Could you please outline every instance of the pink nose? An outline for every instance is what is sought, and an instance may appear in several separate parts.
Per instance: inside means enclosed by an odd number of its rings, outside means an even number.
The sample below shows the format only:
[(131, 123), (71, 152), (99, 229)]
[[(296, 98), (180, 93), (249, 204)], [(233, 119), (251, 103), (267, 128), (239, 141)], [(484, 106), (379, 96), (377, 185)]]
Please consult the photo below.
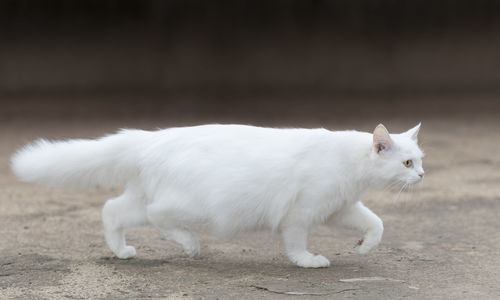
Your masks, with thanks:
[(421, 176), (419, 177), (422, 178), (424, 177), (424, 173), (422, 173), (417, 175)]

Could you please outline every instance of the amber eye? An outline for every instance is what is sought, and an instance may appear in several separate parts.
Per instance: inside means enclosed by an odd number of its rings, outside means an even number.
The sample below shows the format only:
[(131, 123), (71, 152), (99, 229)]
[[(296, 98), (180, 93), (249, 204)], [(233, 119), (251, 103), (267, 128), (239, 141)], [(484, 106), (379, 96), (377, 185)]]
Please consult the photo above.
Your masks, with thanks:
[(413, 164), (412, 160), (408, 160), (403, 162), (404, 166), (408, 168), (412, 166)]

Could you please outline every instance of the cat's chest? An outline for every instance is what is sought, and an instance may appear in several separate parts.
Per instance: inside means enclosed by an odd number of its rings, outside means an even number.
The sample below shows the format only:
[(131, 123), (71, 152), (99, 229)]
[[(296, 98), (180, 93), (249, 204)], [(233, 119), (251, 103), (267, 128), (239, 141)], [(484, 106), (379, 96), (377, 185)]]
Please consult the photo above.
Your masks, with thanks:
[(343, 190), (341, 191), (335, 190), (330, 193), (326, 194), (318, 206), (319, 210), (318, 211), (323, 214), (327, 217), (332, 214), (338, 211), (343, 209), (344, 207), (349, 206), (360, 200), (363, 194), (363, 193), (358, 190)]
[(311, 212), (315, 220), (321, 222), (321, 220), (325, 220), (334, 213), (343, 209), (344, 207), (349, 206), (360, 200), (365, 191), (361, 190), (355, 185), (349, 184), (345, 184), (342, 186), (332, 184), (328, 185), (325, 181), (321, 186), (318, 185), (304, 191), (299, 206), (303, 206), (299, 210)]

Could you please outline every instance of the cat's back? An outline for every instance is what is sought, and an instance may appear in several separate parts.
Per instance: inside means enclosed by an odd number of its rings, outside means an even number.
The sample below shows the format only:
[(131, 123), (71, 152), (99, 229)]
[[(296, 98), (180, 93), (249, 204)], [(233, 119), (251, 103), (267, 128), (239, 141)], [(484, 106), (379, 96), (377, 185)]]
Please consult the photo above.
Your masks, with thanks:
[(170, 144), (171, 146), (175, 144), (182, 146), (207, 146), (212, 145), (218, 148), (227, 148), (244, 146), (253, 148), (264, 147), (272, 147), (289, 146), (292, 142), (296, 144), (302, 142), (313, 139), (318, 136), (327, 134), (332, 132), (321, 128), (317, 129), (276, 128), (271, 128), (243, 125), (228, 125), (213, 124), (209, 125), (205, 125), (186, 127), (181, 127), (165, 129), (157, 132), (157, 140), (159, 144)]
[(183, 127), (175, 127), (159, 131), (161, 134), (170, 136), (179, 135), (186, 137), (194, 137), (201, 138), (199, 137), (222, 138), (233, 138), (238, 137), (242, 139), (284, 136), (296, 135), (294, 136), (303, 135), (308, 135), (320, 132), (327, 132), (327, 130), (320, 128), (315, 129), (293, 128), (277, 128), (253, 126), (249, 125), (231, 124), (209, 124), (207, 125), (203, 125)]
[(186, 161), (195, 161), (204, 162), (208, 165), (225, 164), (237, 164), (258, 162), (260, 165), (264, 162), (275, 164), (284, 163), (289, 163), (307, 158), (329, 157), (329, 161), (334, 163), (350, 153), (356, 152), (359, 144), (369, 143), (370, 138), (367, 133), (354, 131), (332, 131), (321, 128), (310, 129), (298, 128), (271, 128), (243, 125), (224, 125), (215, 124), (186, 127), (176, 127), (153, 132), (141, 153), (143, 162), (157, 164), (161, 161), (169, 160), (168, 164), (179, 164)]
[(263, 151), (269, 154), (273, 151), (280, 151), (283, 155), (296, 151), (304, 151), (325, 148), (321, 150), (333, 150), (348, 147), (370, 139), (365, 132), (351, 131), (332, 131), (322, 128), (307, 129), (303, 128), (272, 128), (231, 124), (225, 125), (215, 124), (197, 126), (168, 128), (154, 132), (147, 148), (152, 151), (173, 152), (177, 151), (190, 152), (210, 152), (227, 154), (233, 150), (240, 155), (247, 153), (256, 153)]
[(215, 124), (186, 127), (171, 128), (157, 131), (152, 134), (149, 141), (144, 147), (141, 153), (141, 162), (149, 169), (157, 169), (167, 165), (169, 169), (178, 167), (184, 170), (191, 169), (196, 170), (214, 168), (221, 170), (228, 167), (232, 169), (253, 167), (290, 164), (299, 157), (315, 148), (318, 141), (322, 140), (321, 136), (329, 135), (330, 131), (323, 129), (285, 129), (269, 128), (241, 125), (219, 125)]

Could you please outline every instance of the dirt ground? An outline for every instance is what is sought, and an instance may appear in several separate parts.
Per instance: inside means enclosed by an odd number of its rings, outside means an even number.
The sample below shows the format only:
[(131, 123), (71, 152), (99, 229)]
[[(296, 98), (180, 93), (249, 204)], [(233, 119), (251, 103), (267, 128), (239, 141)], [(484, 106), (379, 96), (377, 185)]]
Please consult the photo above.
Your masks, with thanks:
[[(190, 101), (160, 102), (86, 102), (84, 97), (66, 102), (32, 98), (6, 98), (0, 108), (0, 125), (0, 299), (34, 299), (85, 298), (99, 299), (158, 298), (205, 299), (297, 297), (339, 299), (500, 299), (500, 172), (500, 106), (495, 99), (466, 98), (436, 102), (434, 98), (409, 99), (403, 102), (354, 100), (334, 105), (325, 100), (310, 103), (297, 101), (285, 106), (282, 100), (245, 103), (232, 107), (229, 102), (209, 102), (202, 107)], [(398, 190), (370, 193), (364, 202), (384, 220), (385, 231), (382, 243), (370, 254), (362, 256), (349, 253), (361, 235), (342, 229), (315, 228), (310, 238), (310, 251), (326, 255), (331, 261), (331, 267), (322, 269), (301, 269), (291, 264), (285, 256), (281, 239), (268, 232), (245, 233), (230, 241), (222, 241), (201, 230), (197, 230), (202, 246), (202, 257), (195, 259), (185, 257), (179, 247), (161, 239), (160, 234), (151, 228), (132, 229), (127, 233), (128, 243), (137, 247), (137, 257), (130, 260), (116, 260), (105, 245), (100, 218), (101, 208), (106, 199), (118, 194), (120, 190), (108, 191), (93, 190), (73, 191), (51, 189), (17, 181), (9, 169), (9, 157), (16, 148), (37, 137), (56, 138), (96, 137), (123, 127), (152, 128), (211, 122), (238, 122), (262, 125), (370, 130), (382, 121), (391, 131), (403, 131), (413, 126), (422, 120), (421, 143), (426, 153), (424, 161), (426, 177), (423, 183), (398, 195)]]

